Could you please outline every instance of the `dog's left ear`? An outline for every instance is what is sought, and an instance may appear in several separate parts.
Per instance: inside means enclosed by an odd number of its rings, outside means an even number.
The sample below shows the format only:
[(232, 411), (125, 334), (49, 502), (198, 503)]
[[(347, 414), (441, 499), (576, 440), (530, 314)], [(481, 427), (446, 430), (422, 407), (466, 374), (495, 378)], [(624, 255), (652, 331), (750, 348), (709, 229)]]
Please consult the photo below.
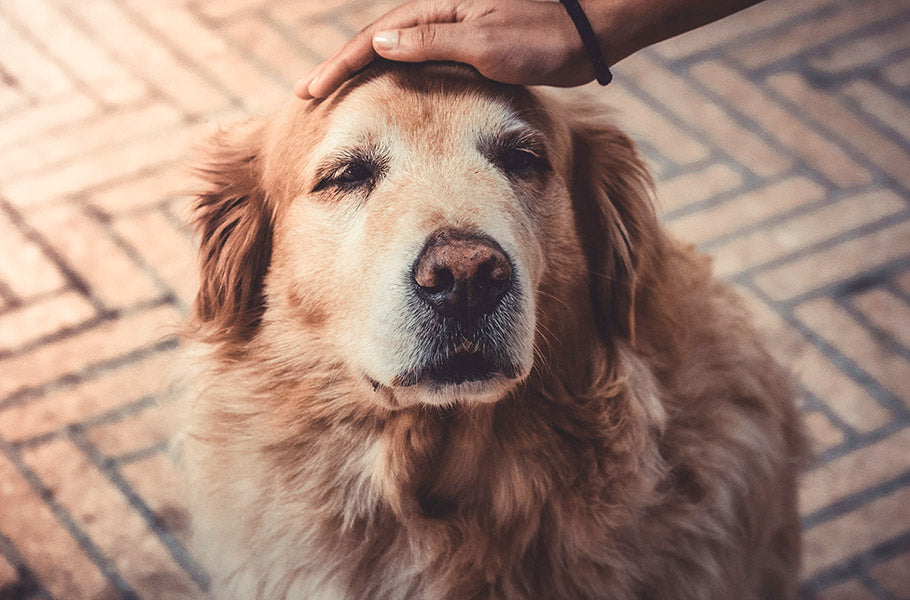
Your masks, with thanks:
[(211, 138), (206, 149), (206, 159), (196, 172), (206, 181), (206, 187), (197, 195), (193, 210), (194, 223), (200, 239), (199, 257), (200, 285), (194, 307), (195, 320), (214, 336), (246, 340), (252, 335), (265, 309), (263, 294), (264, 279), (270, 263), (272, 246), (272, 225), (271, 210), (263, 187), (261, 158), (263, 133), (261, 125), (251, 122), (227, 131), (220, 131)]
[(586, 106), (572, 111), (572, 143), (573, 147), (572, 192), (577, 224), (589, 266), (594, 314), (601, 336), (608, 340), (623, 339), (635, 344), (636, 312), (641, 292), (660, 242), (651, 177), (633, 142), (592, 106)]

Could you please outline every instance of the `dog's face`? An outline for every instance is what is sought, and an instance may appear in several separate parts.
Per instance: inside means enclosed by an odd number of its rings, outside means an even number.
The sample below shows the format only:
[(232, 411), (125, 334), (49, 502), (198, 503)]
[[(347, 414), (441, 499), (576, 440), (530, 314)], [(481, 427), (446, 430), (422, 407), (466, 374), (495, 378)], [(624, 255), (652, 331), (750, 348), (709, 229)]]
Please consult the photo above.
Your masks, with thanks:
[[(635, 263), (623, 210), (605, 196), (608, 186), (573, 183), (579, 172), (594, 169), (593, 179), (607, 176), (586, 157), (576, 156), (581, 142), (566, 120), (529, 91), (492, 85), (461, 69), (432, 67), (419, 69), (387, 69), (349, 84), (329, 100), (316, 104), (295, 103), (274, 120), (220, 141), (207, 176), (216, 185), (200, 198), (197, 213), (202, 236), (203, 285), (197, 303), (197, 318), (247, 341), (256, 337), (292, 360), (298, 354), (334, 364), (401, 405), (497, 400), (530, 374), (559, 327), (560, 318), (578, 320), (590, 308), (588, 268), (603, 272), (609, 283), (624, 275), (629, 288)], [(617, 249), (608, 250), (603, 242), (586, 243), (577, 222), (614, 219)], [(616, 133), (624, 154), (616, 182), (639, 179), (627, 139)], [(631, 311), (630, 299), (619, 299), (618, 312)], [(599, 205), (610, 201), (611, 213)]]

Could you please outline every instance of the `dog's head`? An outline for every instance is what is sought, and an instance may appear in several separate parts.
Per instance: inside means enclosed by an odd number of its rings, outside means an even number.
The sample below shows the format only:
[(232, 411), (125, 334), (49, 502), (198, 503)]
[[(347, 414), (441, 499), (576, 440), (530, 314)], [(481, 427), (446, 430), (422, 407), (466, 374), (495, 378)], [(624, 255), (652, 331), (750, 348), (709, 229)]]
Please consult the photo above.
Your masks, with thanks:
[(212, 340), (233, 349), (268, 348), (283, 361), (284, 374), (315, 360), (332, 364), (401, 405), (499, 400), (531, 373), (575, 358), (569, 348), (582, 340), (609, 345), (634, 338), (636, 297), (650, 239), (657, 235), (648, 177), (629, 139), (581, 102), (570, 106), (530, 90), (491, 83), (464, 68), (443, 65), (401, 66), (380, 65), (354, 79), (325, 101), (291, 104), (279, 115), (215, 136), (203, 173), (210, 186), (197, 200), (196, 220), (201, 239), (201, 283), (194, 318)]

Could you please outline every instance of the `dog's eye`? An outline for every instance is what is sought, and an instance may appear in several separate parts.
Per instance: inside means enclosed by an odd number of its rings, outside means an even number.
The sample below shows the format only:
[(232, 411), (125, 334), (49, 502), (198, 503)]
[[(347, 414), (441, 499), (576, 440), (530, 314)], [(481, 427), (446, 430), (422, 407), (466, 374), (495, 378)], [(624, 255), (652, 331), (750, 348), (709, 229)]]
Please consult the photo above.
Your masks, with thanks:
[(331, 187), (343, 189), (353, 189), (374, 184), (376, 177), (376, 170), (371, 164), (360, 161), (354, 161), (343, 165), (333, 170), (318, 183), (313, 190), (315, 192)]
[(542, 170), (546, 165), (545, 159), (541, 156), (530, 150), (523, 148), (509, 148), (500, 153), (498, 158), (500, 166), (507, 174), (521, 176), (525, 176), (537, 171)]
[(360, 163), (353, 163), (347, 165), (333, 176), (334, 182), (346, 185), (358, 185), (370, 182), (374, 176), (373, 170), (367, 165)]

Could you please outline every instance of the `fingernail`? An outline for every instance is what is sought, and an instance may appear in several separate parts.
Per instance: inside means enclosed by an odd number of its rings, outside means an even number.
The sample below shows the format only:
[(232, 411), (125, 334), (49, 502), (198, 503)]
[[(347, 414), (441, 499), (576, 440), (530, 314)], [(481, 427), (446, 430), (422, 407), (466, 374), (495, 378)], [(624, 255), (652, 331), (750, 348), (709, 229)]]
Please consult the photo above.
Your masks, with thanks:
[(307, 82), (306, 78), (299, 79), (294, 85), (293, 90), (294, 94), (300, 97), (308, 97), (309, 95)]
[(396, 29), (395, 31), (383, 31), (375, 33), (373, 37), (373, 45), (375, 49), (389, 50), (393, 50), (398, 47), (399, 41), (399, 33)]

